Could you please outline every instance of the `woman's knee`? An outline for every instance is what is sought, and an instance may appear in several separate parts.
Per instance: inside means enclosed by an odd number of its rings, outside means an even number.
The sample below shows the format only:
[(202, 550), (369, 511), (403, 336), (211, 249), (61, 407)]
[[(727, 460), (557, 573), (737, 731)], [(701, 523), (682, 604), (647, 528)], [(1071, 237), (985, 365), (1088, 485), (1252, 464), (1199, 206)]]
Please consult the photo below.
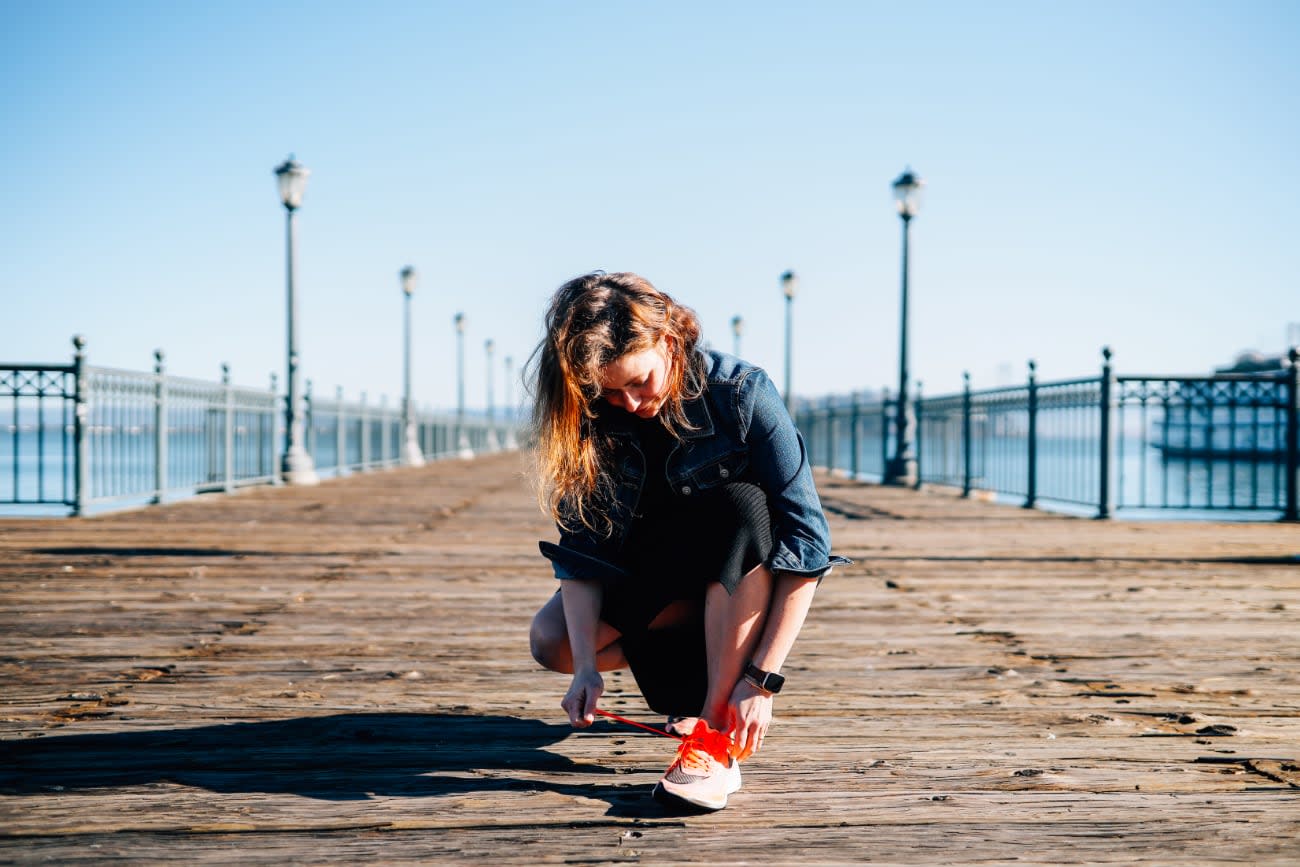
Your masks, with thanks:
[(569, 656), (567, 629), (561, 607), (557, 616), (556, 607), (548, 602), (534, 617), (530, 630), (530, 649), (533, 659), (548, 670), (563, 671)]

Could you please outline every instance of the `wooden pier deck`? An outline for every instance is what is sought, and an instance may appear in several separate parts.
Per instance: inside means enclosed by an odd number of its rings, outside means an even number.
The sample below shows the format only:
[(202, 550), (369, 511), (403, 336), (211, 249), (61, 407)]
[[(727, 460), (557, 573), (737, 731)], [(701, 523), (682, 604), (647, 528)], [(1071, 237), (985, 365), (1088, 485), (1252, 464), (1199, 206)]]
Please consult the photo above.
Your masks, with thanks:
[[(490, 864), (715, 863), (1216, 863), (1300, 863), (1300, 529), (1293, 525), (1102, 523), (923, 493), (820, 480), (838, 549), (858, 562), (826, 579), (793, 656), (766, 749), (745, 765), (745, 786), (723, 813), (671, 816), (645, 797), (670, 757), (672, 742), (610, 723), (572, 733), (558, 706), (568, 678), (536, 669), (527, 650), (528, 619), (555, 587), (535, 540), (550, 536), (514, 455), (334, 480), (314, 489), (265, 489), (90, 519), (0, 522), (0, 862), (435, 862), (474, 858)], [(606, 707), (651, 720), (627, 674), (607, 676)]]

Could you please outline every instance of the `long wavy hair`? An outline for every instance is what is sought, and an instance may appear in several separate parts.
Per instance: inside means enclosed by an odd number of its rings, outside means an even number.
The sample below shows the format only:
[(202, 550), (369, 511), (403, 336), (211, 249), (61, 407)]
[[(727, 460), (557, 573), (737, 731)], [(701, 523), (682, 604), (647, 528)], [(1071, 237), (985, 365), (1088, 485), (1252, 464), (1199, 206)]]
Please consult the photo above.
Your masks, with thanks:
[(595, 272), (568, 281), (553, 294), (545, 318), (545, 335), (530, 359), (534, 431), (538, 461), (539, 502), (561, 527), (572, 530), (582, 526), (608, 537), (614, 527), (608, 513), (614, 484), (608, 463), (611, 446), (595, 423), (600, 412), (602, 367), (622, 356), (652, 348), (665, 338), (669, 352), (665, 398), (657, 417), (674, 436), (690, 428), (682, 403), (702, 395), (705, 384), (705, 359), (696, 351), (701, 330), (695, 313), (636, 274)]

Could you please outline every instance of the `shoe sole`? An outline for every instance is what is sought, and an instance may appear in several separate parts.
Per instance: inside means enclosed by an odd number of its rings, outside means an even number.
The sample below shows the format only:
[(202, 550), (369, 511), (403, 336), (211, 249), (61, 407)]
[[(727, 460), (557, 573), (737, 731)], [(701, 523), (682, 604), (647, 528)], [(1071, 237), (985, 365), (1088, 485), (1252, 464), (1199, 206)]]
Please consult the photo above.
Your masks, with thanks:
[(720, 804), (714, 803), (703, 803), (685, 798), (668, 790), (660, 784), (656, 784), (652, 794), (653, 799), (659, 803), (674, 810), (694, 812), (718, 812), (727, 806), (727, 800), (725, 796)]
[(699, 812), (715, 812), (724, 809), (727, 805), (729, 797), (741, 788), (738, 775), (734, 787), (729, 786), (722, 798), (721, 803), (696, 801), (677, 794), (666, 788), (661, 781), (657, 783), (652, 793), (652, 797), (658, 802), (669, 807)]

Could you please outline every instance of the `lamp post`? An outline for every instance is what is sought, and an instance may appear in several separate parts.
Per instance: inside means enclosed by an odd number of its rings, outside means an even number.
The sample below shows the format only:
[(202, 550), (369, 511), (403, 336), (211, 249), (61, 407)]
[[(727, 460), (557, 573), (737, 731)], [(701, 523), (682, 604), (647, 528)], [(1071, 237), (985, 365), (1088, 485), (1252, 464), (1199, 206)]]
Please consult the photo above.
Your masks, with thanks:
[(457, 337), (457, 401), (456, 424), (456, 439), (458, 456), (462, 459), (472, 459), (474, 455), (464, 423), (465, 401), (464, 362), (464, 338), (466, 319), (462, 311), (454, 315), (453, 321)]
[(792, 375), (792, 307), (798, 286), (798, 278), (792, 270), (787, 270), (781, 276), (780, 280), (786, 303), (785, 328), (785, 361), (784, 384), (785, 388), (784, 401), (788, 412), (793, 416)]
[(741, 338), (744, 326), (744, 319), (739, 315), (734, 315), (731, 322), (734, 340), (733, 345), (733, 355), (739, 357), (741, 352)]
[(895, 414), (896, 441), (894, 454), (885, 469), (883, 483), (897, 485), (915, 485), (917, 476), (917, 466), (914, 451), (915, 416), (909, 397), (908, 304), (909, 252), (908, 248), (910, 221), (919, 211), (921, 192), (925, 182), (908, 168), (894, 181), (892, 186), (897, 208), (902, 221), (900, 340), (899, 382)]
[(301, 203), (310, 171), (291, 157), (275, 169), (280, 196), (286, 212), (287, 351), (287, 374), (285, 450), (281, 462), (281, 477), (286, 484), (311, 485), (320, 483), (313, 460), (304, 447), (304, 416), (299, 402), (300, 386), (295, 270), (296, 239), (295, 232), (295, 213)]
[(423, 466), (425, 462), (419, 445), (411, 400), (412, 374), (411, 303), (417, 280), (417, 274), (414, 267), (407, 265), (400, 272), (401, 287), (404, 298), (404, 366), (402, 418), (403, 434), (402, 463), (411, 466)]
[(486, 409), (487, 431), (487, 451), (497, 451), (500, 445), (497, 435), (495, 423), (494, 388), (494, 373), (493, 366), (495, 346), (494, 340), (488, 338), (484, 344), (486, 367)]

